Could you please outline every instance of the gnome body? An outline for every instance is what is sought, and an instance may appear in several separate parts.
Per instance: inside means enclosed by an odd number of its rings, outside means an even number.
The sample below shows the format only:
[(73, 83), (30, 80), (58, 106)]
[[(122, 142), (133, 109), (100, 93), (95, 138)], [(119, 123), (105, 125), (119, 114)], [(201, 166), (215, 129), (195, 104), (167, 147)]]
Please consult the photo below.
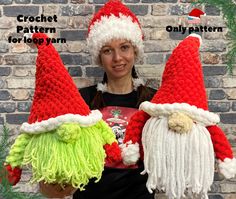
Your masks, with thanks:
[[(147, 187), (150, 193), (156, 189), (165, 191), (169, 199), (179, 199), (187, 193), (192, 198), (196, 195), (204, 198), (208, 198), (207, 193), (213, 181), (214, 173), (214, 157), (218, 158), (220, 172), (227, 178), (232, 178), (236, 173), (236, 162), (229, 144), (222, 130), (214, 124), (219, 123), (219, 117), (215, 114), (208, 111), (207, 99), (205, 90), (201, 65), (198, 52), (201, 40), (200, 35), (192, 34), (181, 42), (175, 49), (167, 62), (163, 75), (161, 86), (151, 101), (152, 102), (143, 102), (140, 106), (140, 111), (133, 116), (127, 128), (126, 135), (122, 149), (122, 155), (125, 164), (132, 164), (138, 160), (140, 156), (139, 151), (141, 151), (141, 158), (143, 147), (144, 169), (143, 173), (148, 173)], [(141, 142), (143, 146), (141, 149)]]
[[(98, 181), (101, 177), (104, 166), (104, 161), (106, 157), (115, 161), (120, 161), (120, 152), (114, 135), (112, 131), (102, 119), (102, 114), (97, 110), (91, 111), (82, 98), (61, 60), (59, 55), (51, 43), (46, 45), (47, 35), (40, 33), (34, 33), (32, 38), (44, 39), (44, 44), (37, 45), (38, 51), (38, 55), (36, 63), (36, 83), (34, 97), (30, 115), (27, 123), (23, 123), (20, 129), (20, 134), (12, 147), (6, 160), (8, 167), (18, 168), (28, 164), (32, 169), (32, 178), (31, 182), (38, 182), (43, 181), (47, 183), (71, 184), (74, 187), (83, 190), (85, 185), (89, 182), (89, 179), (94, 178)], [(109, 152), (106, 155), (104, 148)]]

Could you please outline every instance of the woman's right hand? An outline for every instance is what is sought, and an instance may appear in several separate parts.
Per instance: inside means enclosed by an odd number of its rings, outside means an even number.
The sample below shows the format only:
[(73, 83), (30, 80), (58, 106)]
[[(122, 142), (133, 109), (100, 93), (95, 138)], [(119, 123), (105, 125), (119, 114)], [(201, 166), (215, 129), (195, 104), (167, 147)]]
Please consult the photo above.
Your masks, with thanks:
[(74, 193), (77, 189), (70, 185), (61, 185), (56, 183), (54, 184), (44, 183), (46, 182), (42, 181), (40, 182), (39, 183), (39, 190), (42, 194), (43, 195), (48, 198), (63, 198), (67, 196), (73, 195)]

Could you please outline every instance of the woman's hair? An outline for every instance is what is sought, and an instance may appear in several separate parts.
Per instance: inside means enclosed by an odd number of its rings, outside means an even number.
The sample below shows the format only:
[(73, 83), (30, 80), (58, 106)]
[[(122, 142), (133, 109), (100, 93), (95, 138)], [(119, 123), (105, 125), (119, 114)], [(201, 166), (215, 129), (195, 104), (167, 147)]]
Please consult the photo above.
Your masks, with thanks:
[[(137, 88), (138, 100), (136, 106), (137, 109), (141, 103), (146, 100), (149, 100), (152, 96), (153, 93), (146, 87), (148, 86), (141, 85)], [(91, 108), (94, 109), (100, 109), (106, 106), (104, 101), (102, 91), (99, 91), (99, 89), (95, 95), (95, 96), (91, 102)], [(135, 69), (135, 66), (133, 66), (132, 71), (132, 77), (133, 79), (137, 79), (138, 77), (137, 73)], [(107, 74), (105, 72), (103, 78), (102, 83), (104, 84), (108, 82)]]

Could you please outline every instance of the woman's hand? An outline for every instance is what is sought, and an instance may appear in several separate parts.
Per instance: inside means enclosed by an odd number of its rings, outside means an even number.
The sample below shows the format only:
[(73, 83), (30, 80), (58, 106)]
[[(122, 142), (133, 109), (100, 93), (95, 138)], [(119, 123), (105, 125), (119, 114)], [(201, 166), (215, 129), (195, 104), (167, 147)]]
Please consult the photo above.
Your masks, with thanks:
[(45, 197), (50, 198), (63, 198), (67, 196), (73, 195), (74, 193), (77, 189), (70, 185), (62, 185), (55, 183), (57, 184), (53, 184), (45, 183), (44, 181), (40, 181), (42, 182), (39, 182), (39, 190)]

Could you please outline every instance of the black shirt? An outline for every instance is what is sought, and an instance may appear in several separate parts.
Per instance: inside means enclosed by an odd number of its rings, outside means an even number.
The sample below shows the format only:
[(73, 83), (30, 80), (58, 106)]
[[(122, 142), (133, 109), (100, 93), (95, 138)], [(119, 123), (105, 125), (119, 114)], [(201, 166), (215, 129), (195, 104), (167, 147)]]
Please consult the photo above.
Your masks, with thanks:
[[(107, 199), (154, 199), (154, 194), (151, 194), (148, 192), (146, 187), (147, 175), (143, 175), (139, 174), (144, 170), (143, 165), (142, 167), (129, 169), (130, 168), (115, 168), (105, 167), (102, 176), (101, 180), (96, 184), (92, 179), (89, 184), (85, 186), (85, 191), (78, 191), (73, 195), (73, 199), (97, 199), (95, 198)], [(122, 107), (133, 108), (137, 108), (138, 96), (138, 91), (132, 91), (131, 93), (125, 94), (112, 94), (107, 92), (103, 93), (103, 99), (105, 103), (105, 107), (113, 106)], [(79, 91), (86, 102), (91, 108), (91, 103), (95, 96), (97, 91), (96, 86), (92, 86), (83, 88)], [(150, 92), (150, 96), (144, 100), (150, 100), (156, 91), (152, 88), (148, 88)]]
[[(106, 106), (117, 106), (135, 108), (139, 108), (137, 107), (138, 97), (138, 92), (135, 90), (134, 89), (131, 93), (125, 94), (113, 94), (106, 92), (103, 93), (103, 99), (105, 103)], [(96, 86), (95, 84), (94, 86), (92, 86), (80, 89), (80, 92), (82, 96), (85, 101), (90, 107), (91, 109), (91, 103), (95, 96), (97, 91)], [(149, 95), (145, 100), (149, 101), (153, 96), (155, 94), (156, 90), (149, 87), (147, 87), (148, 90), (150, 94)]]

